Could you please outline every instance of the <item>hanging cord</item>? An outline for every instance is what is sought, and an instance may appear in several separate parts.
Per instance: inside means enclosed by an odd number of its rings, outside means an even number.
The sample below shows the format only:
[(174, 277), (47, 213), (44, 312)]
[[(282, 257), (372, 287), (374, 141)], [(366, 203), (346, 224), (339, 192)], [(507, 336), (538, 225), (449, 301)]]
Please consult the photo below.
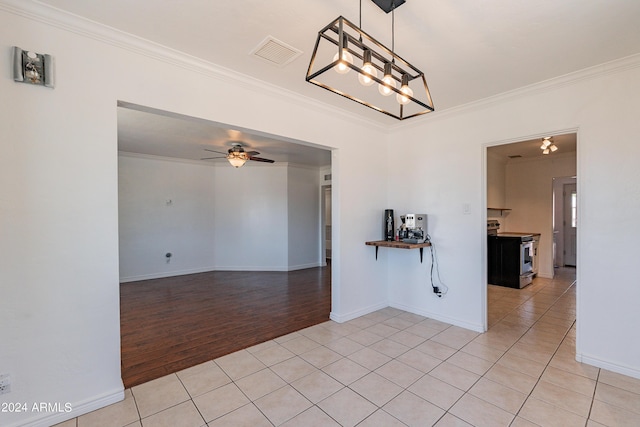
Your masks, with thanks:
[[(442, 297), (444, 295), (448, 292), (448, 288), (443, 282), (440, 276), (436, 250), (435, 244), (431, 240), (430, 236), (426, 235), (427, 239), (431, 244), (430, 248), (431, 254), (430, 280), (433, 291), (438, 297)], [(434, 268), (435, 266), (436, 275), (440, 286), (436, 286), (434, 283)]]
[(392, 48), (391, 50), (393, 55), (392, 62), (393, 63), (395, 63), (395, 12), (395, 3), (396, 2), (392, 1)]
[[(359, 27), (361, 31), (362, 29), (362, 0), (360, 0), (359, 7)], [(362, 34), (360, 32), (359, 40), (361, 44), (363, 40), (362, 38)]]
[(392, 59), (391, 63), (395, 65), (395, 12), (395, 2), (392, 0), (391, 6), (392, 20), (392, 50), (391, 48), (392, 55)]

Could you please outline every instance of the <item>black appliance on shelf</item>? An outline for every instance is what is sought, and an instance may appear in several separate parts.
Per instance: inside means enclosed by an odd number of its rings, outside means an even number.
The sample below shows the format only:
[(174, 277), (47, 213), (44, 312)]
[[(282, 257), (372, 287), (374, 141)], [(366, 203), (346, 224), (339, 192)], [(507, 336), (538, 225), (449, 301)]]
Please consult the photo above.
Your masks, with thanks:
[(389, 241), (394, 241), (395, 239), (394, 213), (393, 209), (386, 209), (384, 214), (383, 233), (384, 240)]
[(490, 284), (514, 288), (522, 288), (530, 284), (533, 279), (533, 235), (529, 235), (520, 233), (498, 233), (499, 223), (494, 220), (489, 220), (487, 228), (488, 232), (488, 283)]

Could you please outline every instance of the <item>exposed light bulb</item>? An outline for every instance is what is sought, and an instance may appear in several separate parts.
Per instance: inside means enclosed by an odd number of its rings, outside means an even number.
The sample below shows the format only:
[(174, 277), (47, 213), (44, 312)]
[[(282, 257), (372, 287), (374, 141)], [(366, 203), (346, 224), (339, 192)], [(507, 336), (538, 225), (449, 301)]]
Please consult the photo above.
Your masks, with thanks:
[[(342, 74), (347, 74), (350, 70), (349, 64), (353, 65), (353, 56), (348, 52), (347, 47), (347, 39), (346, 34), (343, 34), (341, 46), (336, 54), (334, 55), (333, 60), (335, 63), (340, 57), (340, 60), (333, 68), (337, 73)], [(340, 56), (340, 52), (342, 52), (341, 58)]]
[(389, 96), (394, 92), (390, 87), (396, 88), (396, 83), (392, 76), (391, 66), (392, 67), (391, 63), (385, 63), (384, 70), (384, 76), (382, 80), (386, 85), (380, 84), (378, 88), (380, 94), (384, 96)]
[(377, 78), (378, 76), (377, 71), (371, 62), (371, 51), (368, 50), (364, 50), (363, 55), (363, 63), (362, 72), (358, 76), (359, 83), (365, 86), (371, 86), (374, 82), (373, 77)]
[(397, 94), (396, 99), (399, 104), (404, 105), (408, 104), (412, 100), (408, 97), (413, 97), (413, 91), (408, 85), (408, 75), (404, 74), (402, 77), (402, 85), (400, 91), (405, 95)]
[[(341, 74), (345, 74), (349, 72), (350, 68), (348, 64), (353, 64), (353, 56), (347, 51), (343, 49), (342, 57), (339, 63), (332, 68), (338, 73)], [(340, 56), (337, 52), (333, 58), (333, 61), (337, 61)]]

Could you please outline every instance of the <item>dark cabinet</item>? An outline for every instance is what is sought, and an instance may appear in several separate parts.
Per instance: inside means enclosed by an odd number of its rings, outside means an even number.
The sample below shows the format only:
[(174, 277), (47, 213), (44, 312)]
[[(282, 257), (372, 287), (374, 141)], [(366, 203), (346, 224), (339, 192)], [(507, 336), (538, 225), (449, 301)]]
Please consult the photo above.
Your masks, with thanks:
[(508, 238), (496, 236), (488, 236), (488, 283), (490, 284), (516, 288), (520, 288), (520, 248), (521, 240), (518, 238)]

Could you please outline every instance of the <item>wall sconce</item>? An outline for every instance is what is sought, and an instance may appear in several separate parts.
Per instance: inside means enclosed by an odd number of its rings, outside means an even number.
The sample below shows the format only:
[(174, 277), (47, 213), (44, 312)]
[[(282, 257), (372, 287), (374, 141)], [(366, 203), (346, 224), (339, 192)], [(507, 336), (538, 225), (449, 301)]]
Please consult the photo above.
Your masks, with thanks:
[(13, 46), (13, 75), (14, 81), (44, 86), (54, 88), (53, 69), (53, 58), (47, 54), (40, 54), (30, 51), (24, 51), (20, 48)]

